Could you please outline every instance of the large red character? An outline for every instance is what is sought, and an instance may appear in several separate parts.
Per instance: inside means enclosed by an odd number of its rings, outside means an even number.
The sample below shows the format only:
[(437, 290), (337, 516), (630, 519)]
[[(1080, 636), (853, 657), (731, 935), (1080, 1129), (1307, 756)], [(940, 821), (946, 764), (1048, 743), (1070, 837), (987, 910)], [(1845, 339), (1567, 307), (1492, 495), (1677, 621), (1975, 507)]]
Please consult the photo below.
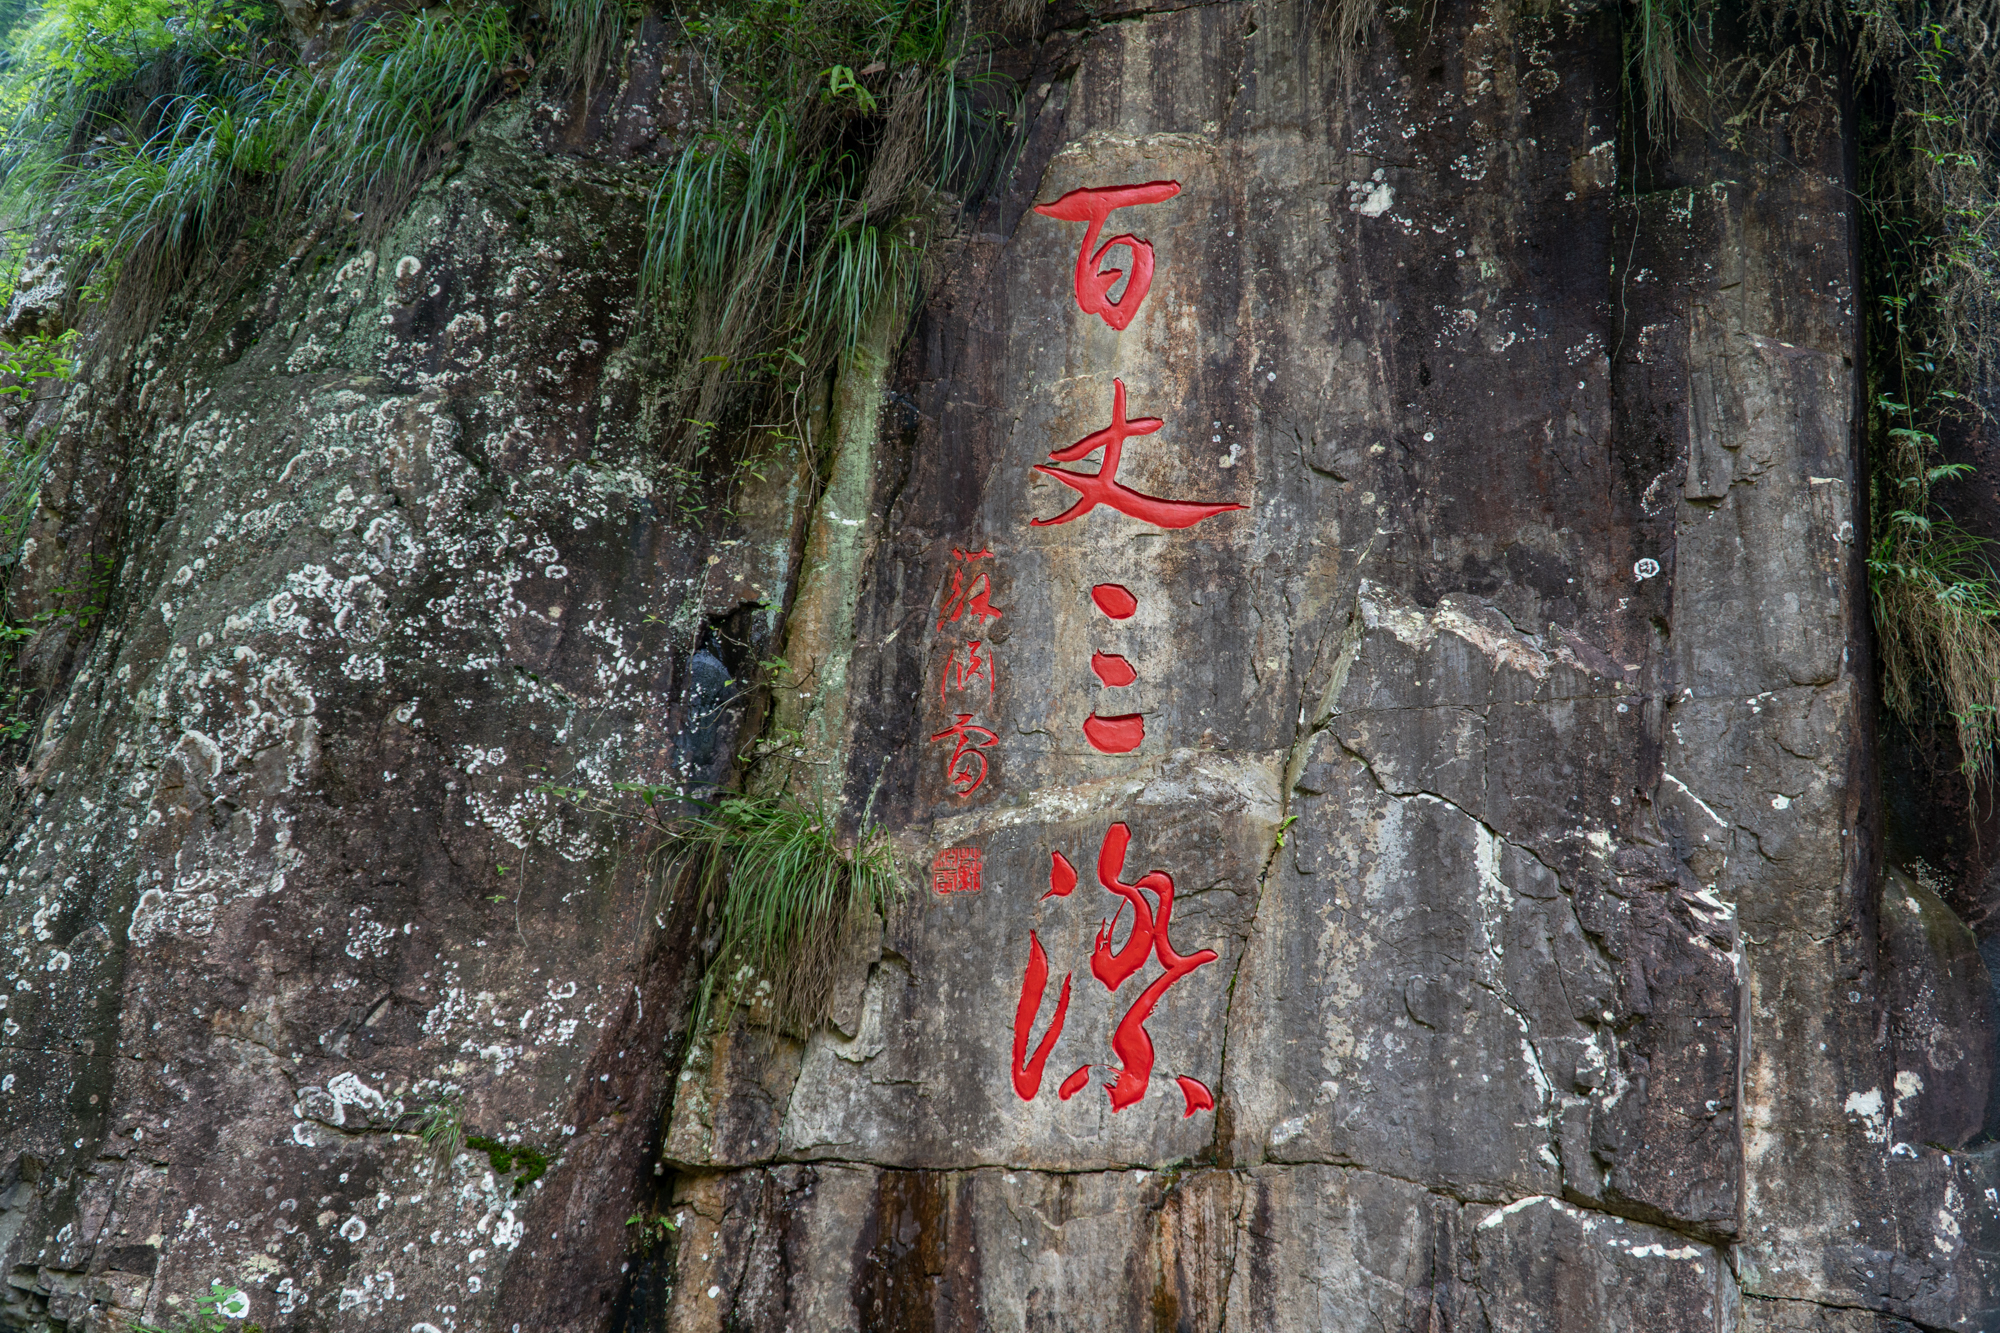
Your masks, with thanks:
[(1050, 455), (1053, 462), (1075, 462), (1102, 448), (1103, 453), (1097, 473), (1088, 474), (1037, 464), (1034, 470), (1053, 477), (1080, 494), (1074, 505), (1053, 518), (1030, 520), (1032, 527), (1069, 523), (1101, 504), (1129, 516), (1165, 529), (1184, 529), (1216, 514), (1245, 508), (1242, 504), (1172, 501), (1144, 494), (1116, 481), (1124, 441), (1129, 437), (1154, 433), (1164, 424), (1159, 418), (1144, 418), (1128, 421), (1126, 414), (1126, 389), (1121, 379), (1114, 379), (1114, 399), (1111, 424)]
[[(1055, 219), (1087, 222), (1075, 269), (1074, 291), (1080, 310), (1100, 316), (1112, 329), (1123, 331), (1132, 321), (1149, 290), (1154, 268), (1153, 245), (1130, 234), (1117, 235), (1097, 246), (1101, 230), (1110, 213), (1121, 207), (1158, 203), (1173, 198), (1181, 191), (1178, 182), (1157, 181), (1143, 184), (1072, 190), (1051, 204), (1036, 205), (1035, 212)], [(1109, 252), (1122, 244), (1133, 253), (1131, 277), (1119, 299), (1110, 299), (1109, 292), (1125, 274), (1123, 270), (1101, 268)]]
[[(1219, 955), (1211, 949), (1181, 956), (1169, 940), (1174, 890), (1170, 875), (1156, 870), (1127, 885), (1120, 878), (1131, 838), (1129, 826), (1120, 821), (1109, 828), (1101, 845), (1096, 871), (1101, 885), (1124, 900), (1111, 919), (1100, 923), (1091, 958), (1091, 973), (1112, 993), (1145, 966), (1149, 955), (1157, 959), (1164, 971), (1144, 989), (1121, 1018), (1113, 1034), (1112, 1048), (1121, 1063), (1107, 1088), (1114, 1113), (1139, 1101), (1148, 1090), (1156, 1052), (1145, 1024), (1169, 988)], [(1028, 1043), (1048, 978), (1048, 958), (1032, 931), (1031, 952), (1015, 1017), (1013, 1079), (1017, 1094), (1027, 1101), (1039, 1092), (1043, 1068), (1066, 1019), (1071, 980), (1066, 974), (1054, 1018), (1030, 1058)], [(1049, 892), (1042, 897), (1066, 897), (1073, 890), (1077, 874), (1066, 858), (1052, 855)], [(1212, 1093), (1197, 1080), (1183, 1076), (1176, 1078), (1186, 1100), (1186, 1115), (1213, 1107)], [(1088, 1083), (1092, 1065), (1085, 1064), (1064, 1079), (1057, 1092), (1065, 1102)], [(1132, 906), (1135, 919), (1122, 948), (1111, 947), (1125, 904)], [(1156, 901), (1150, 903), (1142, 891), (1151, 891)]]

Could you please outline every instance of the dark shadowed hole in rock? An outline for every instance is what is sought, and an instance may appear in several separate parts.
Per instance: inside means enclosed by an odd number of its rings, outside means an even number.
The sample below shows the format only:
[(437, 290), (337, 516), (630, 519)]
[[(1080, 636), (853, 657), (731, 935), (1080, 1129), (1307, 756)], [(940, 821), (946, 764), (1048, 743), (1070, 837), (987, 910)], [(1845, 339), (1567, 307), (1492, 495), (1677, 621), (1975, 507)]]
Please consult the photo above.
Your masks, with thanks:
[(754, 607), (742, 606), (724, 616), (713, 617), (703, 629), (687, 669), (681, 696), (681, 730), (676, 746), (682, 777), (693, 789), (710, 789), (725, 784), (734, 766), (737, 743), (746, 716), (757, 654), (753, 639)]

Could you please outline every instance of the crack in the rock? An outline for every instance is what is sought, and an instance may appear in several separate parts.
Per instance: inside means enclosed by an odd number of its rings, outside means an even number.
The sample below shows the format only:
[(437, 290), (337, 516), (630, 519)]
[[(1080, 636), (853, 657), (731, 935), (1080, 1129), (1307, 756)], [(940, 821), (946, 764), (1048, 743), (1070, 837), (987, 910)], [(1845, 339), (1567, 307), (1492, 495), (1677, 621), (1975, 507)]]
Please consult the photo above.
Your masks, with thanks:
[(1190, 3), (1160, 7), (1142, 7), (1089, 14), (1075, 22), (1047, 30), (1043, 36), (1089, 34), (1109, 25), (1142, 22), (1150, 18), (1169, 16), (1192, 10), (1222, 7), (1232, 4), (1235, 0), (1190, 0)]
[(1850, 1311), (1893, 1318), (1908, 1324), (1924, 1333), (1958, 1333), (1949, 1326), (1928, 1324), (1908, 1314), (1876, 1306), (1817, 1299), (1813, 1297), (1768, 1295), (1741, 1288), (1741, 1296), (1746, 1301), (1763, 1301), (1774, 1305), (1790, 1303), (1837, 1311)]

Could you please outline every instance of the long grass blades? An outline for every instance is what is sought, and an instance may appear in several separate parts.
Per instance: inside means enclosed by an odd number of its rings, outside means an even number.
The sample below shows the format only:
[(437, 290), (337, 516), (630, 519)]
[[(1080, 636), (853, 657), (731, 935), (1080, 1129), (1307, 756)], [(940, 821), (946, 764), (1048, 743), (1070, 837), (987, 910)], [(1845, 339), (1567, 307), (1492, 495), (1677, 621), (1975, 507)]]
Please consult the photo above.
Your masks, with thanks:
[(344, 50), (315, 70), (286, 60), (254, 23), (270, 21), (265, 11), (223, 0), (168, 6), (164, 0), (132, 0), (137, 26), (128, 34), (75, 33), (51, 18), (20, 39), (0, 93), (0, 113), (11, 112), (11, 126), (0, 144), (0, 208), (22, 217), (54, 211), (68, 253), (84, 260), (73, 275), (88, 293), (114, 294), (128, 311), (149, 311), (197, 265), (211, 261), (245, 213), (246, 187), (271, 186), (260, 198), (295, 216), (339, 212), (365, 220), (364, 232), (385, 229), (425, 175), (465, 134), (502, 87), (502, 76), (523, 54), (522, 38), (499, 3), (388, 14), (355, 27)]
[(519, 39), (502, 6), (491, 5), (468, 11), (441, 8), (381, 18), (360, 35), (322, 78), (296, 72), (286, 100), (283, 132), (291, 144), (281, 197), (307, 215), (335, 205), (385, 220), (400, 209), (425, 173), (452, 143), (463, 136), (493, 93), (502, 70), (520, 51)]
[(699, 918), (714, 944), (699, 994), (694, 1030), (700, 1031), (718, 997), (729, 1010), (746, 1001), (767, 1010), (772, 1027), (804, 1034), (826, 1019), (838, 967), (854, 931), (869, 913), (885, 911), (898, 894), (891, 850), (878, 829), (864, 829), (855, 848), (842, 846), (830, 811), (794, 797), (727, 796), (689, 821), (681, 833), (667, 873), (695, 892)]
[(543, 48), (542, 62), (552, 80), (564, 87), (581, 87), (588, 98), (611, 59), (623, 43), (629, 20), (625, 0), (548, 0), (549, 37)]
[(1715, 72), (1707, 55), (1706, 28), (1714, 9), (1714, 0), (1635, 0), (1627, 25), (1627, 60), (1649, 138), (1662, 143), (1681, 120), (1698, 118), (1707, 109)]
[(803, 438), (813, 393), (876, 318), (914, 301), (925, 283), (924, 256), (933, 237), (989, 188), (1010, 140), (1016, 90), (969, 55), (963, 16), (951, 0), (801, 0), (784, 8), (764, 0), (732, 0), (682, 21), (716, 75), (715, 123), (663, 173), (652, 200), (643, 275), (646, 294), (676, 315), (675, 326), (699, 370), (684, 387), (679, 417), (691, 427), (678, 444), (682, 462), (713, 430), (752, 432), (751, 423), (773, 423), (781, 436)]
[(168, 101), (155, 131), (142, 139), (135, 128), (124, 143), (109, 146), (71, 169), (71, 195), (78, 204), (79, 221), (89, 230), (89, 247), (115, 267), (123, 265), (149, 290), (169, 290), (197, 260), (210, 257), (224, 226), (235, 219), (237, 182), (269, 168), (275, 149), (263, 111), (268, 89), (245, 90), (236, 106), (207, 95), (180, 97)]

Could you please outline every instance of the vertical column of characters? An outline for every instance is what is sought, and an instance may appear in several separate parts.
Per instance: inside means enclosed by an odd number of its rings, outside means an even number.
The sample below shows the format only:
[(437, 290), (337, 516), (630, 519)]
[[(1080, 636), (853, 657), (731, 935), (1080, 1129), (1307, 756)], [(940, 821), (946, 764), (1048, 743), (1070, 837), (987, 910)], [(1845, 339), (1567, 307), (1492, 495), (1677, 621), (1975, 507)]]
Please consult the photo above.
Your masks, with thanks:
[[(992, 604), (991, 560), (991, 549), (968, 551), (954, 547), (948, 583), (942, 593), (937, 629), (944, 638), (937, 690), (941, 712), (948, 724), (928, 737), (931, 744), (942, 750), (946, 785), (958, 798), (967, 798), (984, 784), (991, 772), (988, 751), (998, 744), (998, 733), (976, 720), (993, 705), (997, 689), (994, 659), (985, 633), (1004, 613)], [(981, 890), (982, 858), (978, 848), (945, 848), (932, 863), (932, 888), (939, 896)]]
[[(986, 750), (998, 743), (997, 733), (975, 721), (979, 709), (992, 705), (996, 689), (993, 658), (984, 638), (946, 639), (938, 686), (939, 705), (951, 724), (928, 737), (933, 745), (951, 744), (951, 751), (944, 761), (947, 786), (959, 797), (967, 797), (985, 782), (990, 772)], [(936, 628), (943, 635), (955, 626), (961, 633), (982, 633), (1004, 613), (991, 604), (992, 587), (989, 570), (976, 562), (993, 560), (990, 549), (969, 552), (954, 547), (952, 565)]]
[[(1095, 871), (1100, 885), (1119, 900), (1111, 919), (1101, 919), (1089, 963), (1092, 977), (1114, 995), (1153, 961), (1161, 969), (1125, 1010), (1114, 1029), (1107, 1090), (1114, 1113), (1138, 1102), (1147, 1093), (1157, 1053), (1145, 1023), (1170, 988), (1219, 956), (1211, 949), (1181, 954), (1169, 940), (1175, 888), (1167, 872), (1155, 870), (1128, 884), (1122, 877), (1132, 829), (1122, 820), (1111, 825), (1099, 849)], [(1035, 528), (1073, 523), (1101, 507), (1153, 527), (1177, 531), (1244, 506), (1237, 503), (1171, 499), (1146, 494), (1118, 481), (1126, 441), (1160, 432), (1165, 423), (1156, 417), (1129, 417), (1126, 384), (1114, 378), (1109, 424), (1054, 452), (1035, 469), (1076, 492), (1076, 500), (1055, 516), (1029, 520)], [(1075, 190), (1035, 210), (1043, 216), (1086, 224), (1075, 269), (1074, 290), (1079, 309), (1121, 332), (1129, 327), (1149, 291), (1156, 266), (1153, 244), (1127, 232), (1099, 241), (1107, 217), (1119, 208), (1165, 202), (1181, 193), (1178, 182), (1156, 182)], [(1073, 974), (1065, 974), (1053, 1014), (1039, 1041), (1033, 1031), (1050, 975), (1048, 954), (1033, 930), (1014, 1024), (1011, 1078), (1017, 1096), (1032, 1101), (1040, 1092), (1044, 1069), (1064, 1029), (1072, 992)], [(1102, 716), (1093, 709), (1081, 725), (1086, 743), (1102, 754), (1130, 753), (1145, 740), (1144, 719), (1138, 712)], [(1124, 584), (1107, 579), (1091, 588), (1092, 603), (1111, 621), (1134, 617), (1139, 602)], [(1139, 678), (1138, 669), (1122, 654), (1093, 651), (1089, 666), (1105, 687), (1127, 687)], [(1067, 856), (1054, 851), (1046, 899), (1070, 896), (1078, 876)], [(1212, 1092), (1196, 1078), (1176, 1076), (1187, 1116), (1214, 1108)], [(1062, 1080), (1057, 1096), (1066, 1102), (1088, 1084), (1095, 1064), (1085, 1063)], [(1131, 252), (1131, 271), (1104, 266), (1118, 246)], [(1112, 947), (1127, 906), (1134, 917), (1122, 946)], [(1096, 472), (1085, 472), (1052, 465), (1084, 461), (1098, 454)], [(1122, 278), (1126, 285), (1114, 299), (1111, 293)]]

